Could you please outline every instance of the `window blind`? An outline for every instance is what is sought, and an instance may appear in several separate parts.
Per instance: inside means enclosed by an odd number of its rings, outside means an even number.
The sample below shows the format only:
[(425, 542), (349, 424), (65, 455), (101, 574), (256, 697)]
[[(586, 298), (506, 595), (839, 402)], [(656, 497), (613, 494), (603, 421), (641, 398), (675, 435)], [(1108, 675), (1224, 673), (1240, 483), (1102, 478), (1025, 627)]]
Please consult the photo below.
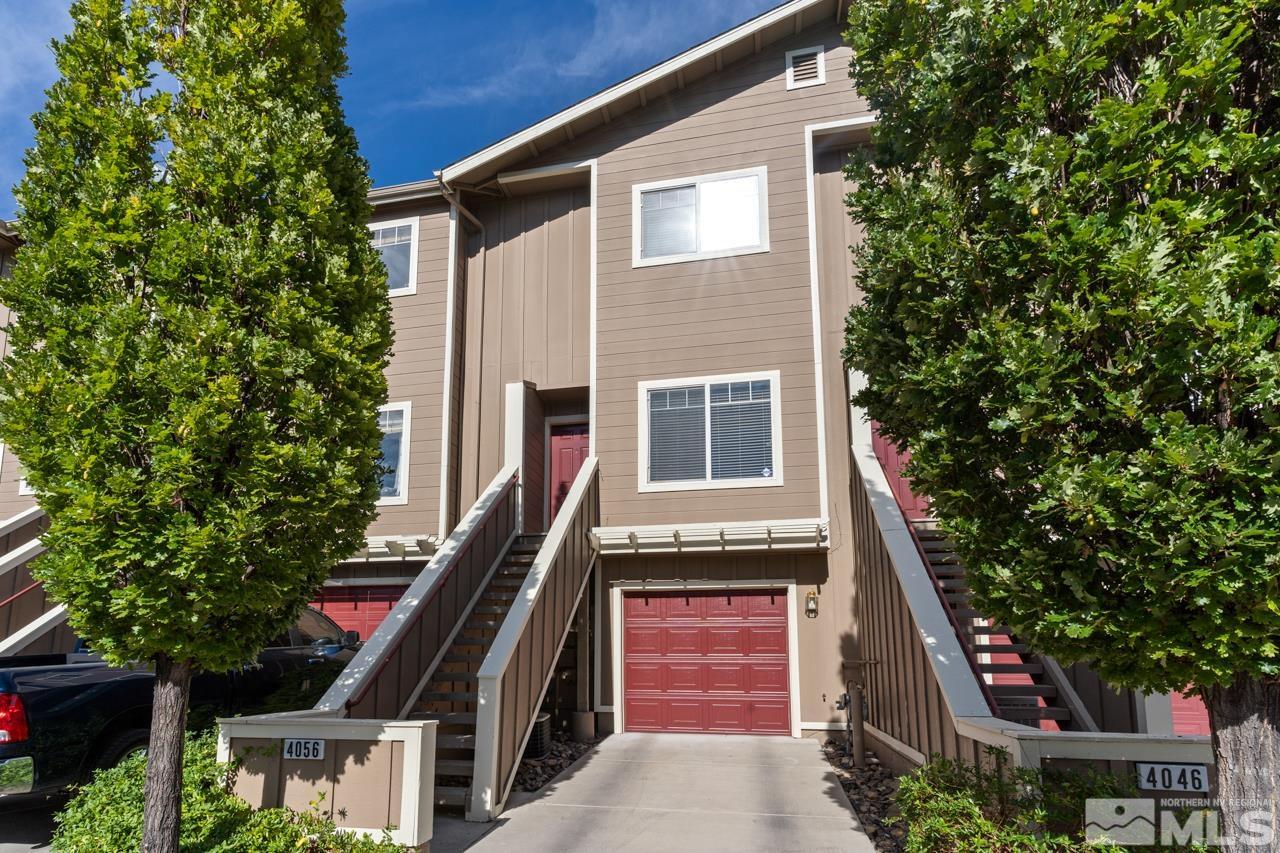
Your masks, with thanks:
[(729, 479), (768, 478), (773, 476), (772, 424), (770, 382), (765, 380), (710, 384), (711, 450), (711, 476), (713, 480)]
[(381, 497), (401, 497), (401, 481), (402, 443), (404, 428), (404, 410), (384, 410), (379, 413), (379, 426), (383, 434), (381, 445), (381, 456), (380, 463), (383, 468), (380, 493)]
[(696, 189), (694, 185), (645, 192), (641, 193), (641, 257), (648, 258), (694, 253), (698, 250)]
[(663, 482), (706, 479), (706, 428), (705, 395), (703, 385), (649, 391), (649, 482)]
[(401, 225), (387, 228), (372, 229), (372, 243), (377, 248), (388, 273), (388, 288), (391, 292), (408, 289), (410, 284), (410, 267), (412, 232), (412, 225)]

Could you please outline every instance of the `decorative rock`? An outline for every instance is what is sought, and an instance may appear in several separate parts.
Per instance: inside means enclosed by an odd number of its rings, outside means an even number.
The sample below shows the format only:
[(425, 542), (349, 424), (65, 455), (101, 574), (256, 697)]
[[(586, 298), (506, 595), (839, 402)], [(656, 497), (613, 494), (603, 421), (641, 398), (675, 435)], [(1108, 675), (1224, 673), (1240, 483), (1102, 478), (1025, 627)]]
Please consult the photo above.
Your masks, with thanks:
[(854, 767), (852, 759), (842, 741), (831, 738), (824, 743), (824, 752), (839, 780), (842, 788), (858, 816), (860, 823), (877, 850), (883, 853), (900, 853), (905, 849), (906, 827), (901, 820), (894, 796), (898, 788), (897, 778), (868, 751), (864, 768)]

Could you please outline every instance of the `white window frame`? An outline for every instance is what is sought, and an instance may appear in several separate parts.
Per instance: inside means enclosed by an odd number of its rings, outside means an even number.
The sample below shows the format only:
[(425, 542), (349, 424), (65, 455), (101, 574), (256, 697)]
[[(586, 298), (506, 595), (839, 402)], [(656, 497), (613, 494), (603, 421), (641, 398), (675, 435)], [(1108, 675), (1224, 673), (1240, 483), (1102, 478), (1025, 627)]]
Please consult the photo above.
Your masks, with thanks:
[(400, 494), (396, 496), (378, 497), (377, 506), (384, 506), (407, 505), (409, 492), (409, 474), (412, 404), (408, 401), (389, 403), (380, 407), (378, 412), (399, 411), (403, 413), (403, 427), (400, 454), (396, 469), (400, 476)]
[[(814, 46), (787, 51), (785, 55), (786, 69), (786, 87), (787, 91), (822, 85), (826, 84), (825, 47), (821, 45)], [(794, 61), (795, 57), (816, 52), (817, 60), (818, 76), (815, 80), (796, 82), (794, 75)]]
[(394, 228), (407, 225), (411, 227), (409, 267), (409, 279), (407, 288), (396, 290), (391, 290), (388, 284), (387, 293), (392, 298), (417, 294), (419, 233), (419, 217), (409, 217), (405, 218), (373, 221), (367, 223), (371, 238), (374, 231), (386, 228)]
[[(783, 486), (784, 482), (781, 414), (782, 406), (780, 370), (642, 381), (638, 385), (638, 491), (642, 493), (771, 487)], [(773, 461), (771, 477), (736, 478), (715, 480), (711, 476), (711, 451), (710, 385), (729, 382), (758, 381), (765, 380), (770, 381), (771, 423)], [(708, 407), (704, 425), (706, 432), (706, 475), (704, 479), (654, 482), (649, 481), (649, 448), (650, 438), (648, 396), (650, 391), (692, 385), (704, 385), (704, 406)]]
[[(768, 185), (767, 165), (744, 169), (678, 178), (633, 185), (632, 202), (633, 268), (639, 268), (694, 261), (770, 252)], [(649, 258), (642, 258), (642, 193), (692, 185), (695, 189), (695, 196), (699, 198), (698, 186), (703, 183), (748, 176), (758, 177), (760, 190), (759, 205), (759, 216), (760, 242), (756, 245), (729, 249), (678, 254)], [(697, 215), (695, 206), (695, 229), (697, 226)]]

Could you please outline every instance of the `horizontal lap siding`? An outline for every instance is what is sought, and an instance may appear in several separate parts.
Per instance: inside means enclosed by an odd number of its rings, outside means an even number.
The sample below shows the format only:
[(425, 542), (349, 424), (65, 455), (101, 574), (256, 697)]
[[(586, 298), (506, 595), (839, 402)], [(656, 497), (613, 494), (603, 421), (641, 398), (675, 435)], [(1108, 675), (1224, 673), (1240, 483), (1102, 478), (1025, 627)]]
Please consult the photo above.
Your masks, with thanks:
[[(595, 446), (601, 465), (602, 523), (608, 525), (814, 517), (828, 514), (819, 503), (819, 455), (813, 350), (804, 126), (866, 113), (865, 103), (853, 93), (845, 72), (850, 56), (833, 21), (811, 28), (649, 104), (538, 158), (542, 164), (598, 157), (597, 352)], [(781, 487), (640, 493), (638, 489), (639, 381), (767, 370), (780, 371), (783, 435), (781, 451), (784, 483)], [(770, 252), (761, 254), (632, 269), (632, 189), (635, 184), (761, 166), (768, 166)], [(791, 91), (785, 89), (785, 51), (819, 44), (826, 45), (827, 85)], [(843, 399), (828, 402), (840, 410)]]
[(419, 229), (416, 294), (390, 298), (395, 336), (394, 352), (386, 370), (389, 402), (411, 402), (409, 469), (409, 492), (407, 505), (381, 506), (378, 519), (368, 529), (369, 536), (447, 534), (439, 528), (441, 438), (444, 424), (443, 404), (450, 220), (448, 206), (437, 205), (376, 212), (372, 221), (418, 216)]

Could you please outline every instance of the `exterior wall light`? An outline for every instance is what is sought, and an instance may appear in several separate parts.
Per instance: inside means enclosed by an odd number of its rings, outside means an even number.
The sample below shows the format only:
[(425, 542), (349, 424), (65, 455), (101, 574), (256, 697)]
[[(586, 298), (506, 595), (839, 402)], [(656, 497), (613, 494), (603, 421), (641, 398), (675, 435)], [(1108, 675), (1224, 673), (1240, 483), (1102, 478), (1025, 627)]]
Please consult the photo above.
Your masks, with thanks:
[(817, 618), (818, 614), (818, 596), (817, 591), (812, 589), (806, 593), (805, 600), (805, 615), (809, 618)]

